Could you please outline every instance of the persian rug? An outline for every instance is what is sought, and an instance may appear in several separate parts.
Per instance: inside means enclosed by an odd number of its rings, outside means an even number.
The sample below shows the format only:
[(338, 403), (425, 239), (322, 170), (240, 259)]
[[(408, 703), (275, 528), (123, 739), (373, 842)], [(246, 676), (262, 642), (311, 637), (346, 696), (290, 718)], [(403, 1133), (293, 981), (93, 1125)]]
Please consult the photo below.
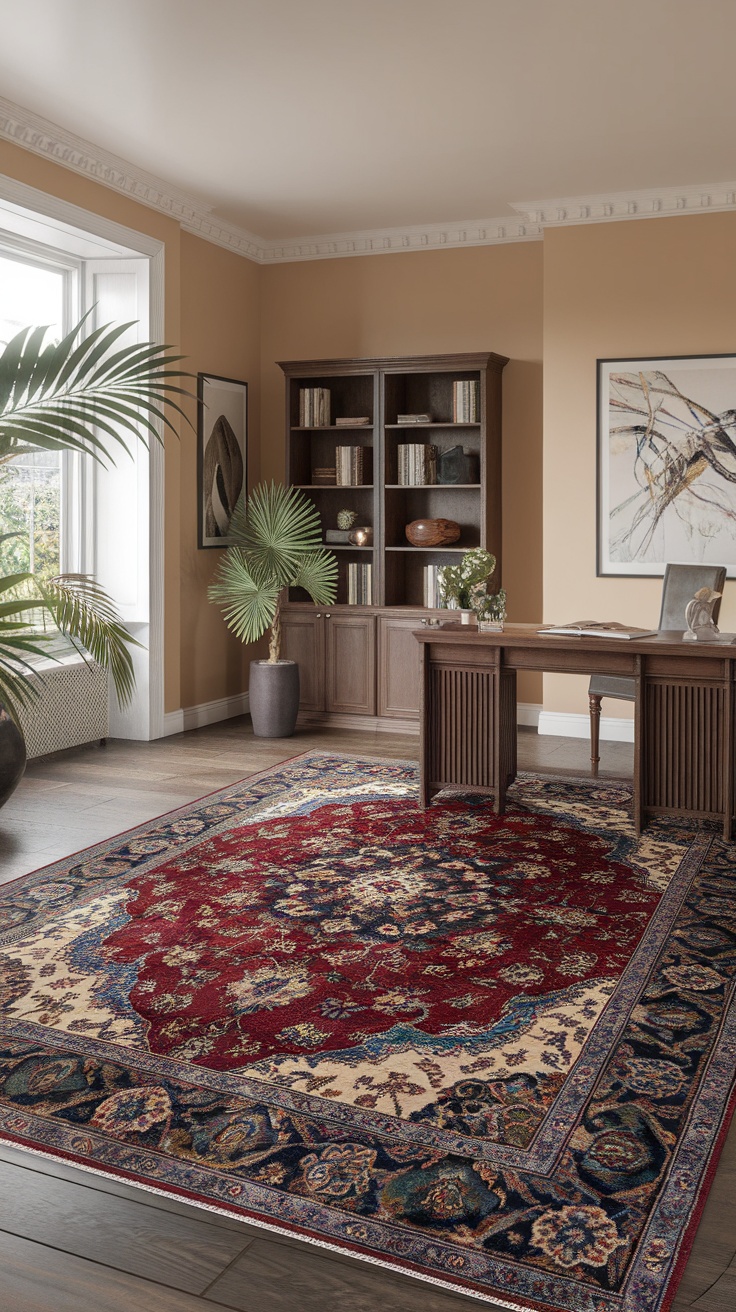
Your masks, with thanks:
[(635, 838), (626, 788), (521, 775), (503, 818), (477, 797), (448, 792), (420, 811), (415, 766), (312, 752), (0, 889), (3, 1022), (0, 1049), (0, 1138), (371, 1260), (508, 1308), (587, 1312), (658, 1312), (667, 1307), (681, 1274), (732, 1109), (735, 1060), (736, 870), (734, 851), (714, 833), (664, 822)]

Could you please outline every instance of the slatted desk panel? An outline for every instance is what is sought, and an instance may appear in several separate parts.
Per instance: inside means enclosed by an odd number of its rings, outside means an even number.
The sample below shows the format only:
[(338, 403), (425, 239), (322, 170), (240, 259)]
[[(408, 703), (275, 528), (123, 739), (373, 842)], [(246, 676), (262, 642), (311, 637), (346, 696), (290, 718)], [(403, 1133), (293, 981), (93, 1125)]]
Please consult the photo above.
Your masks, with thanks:
[(423, 806), (443, 787), (458, 786), (493, 796), (496, 810), (503, 813), (506, 791), (516, 775), (516, 670), (587, 674), (596, 672), (634, 677), (636, 687), (635, 718), (634, 819), (638, 833), (651, 815), (664, 814), (721, 819), (725, 838), (732, 839), (736, 801), (734, 789), (736, 645), (683, 642), (681, 633), (661, 632), (649, 638), (630, 641), (540, 634), (533, 625), (506, 626), (504, 633), (480, 633), (474, 628), (450, 624), (415, 632), (421, 653), (421, 790)]

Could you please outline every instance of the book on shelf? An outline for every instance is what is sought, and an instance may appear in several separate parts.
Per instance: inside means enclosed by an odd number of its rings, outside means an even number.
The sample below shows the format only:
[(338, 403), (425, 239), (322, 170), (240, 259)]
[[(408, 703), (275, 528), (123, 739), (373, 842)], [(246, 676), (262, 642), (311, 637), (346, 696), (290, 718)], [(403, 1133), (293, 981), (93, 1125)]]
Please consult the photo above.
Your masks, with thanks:
[(425, 425), (432, 422), (431, 415), (427, 413), (413, 413), (409, 414), (397, 414), (397, 424), (420, 424)]
[(621, 624), (617, 622), (578, 621), (570, 624), (558, 626), (547, 626), (537, 631), (541, 634), (556, 634), (566, 636), (588, 636), (629, 640), (644, 638), (656, 635), (657, 630), (649, 630)]
[(356, 427), (369, 425), (371, 421), (369, 416), (362, 416), (358, 417), (337, 417), (334, 424), (338, 427)]
[(336, 450), (336, 481), (338, 486), (359, 486), (363, 484), (363, 448), (359, 446), (345, 446), (337, 445)]
[(325, 387), (307, 387), (299, 389), (299, 426), (307, 428), (330, 426), (330, 389)]
[(433, 609), (443, 608), (447, 604), (443, 601), (440, 591), (440, 572), (443, 566), (432, 564), (423, 566), (423, 605), (428, 608)]
[(479, 419), (479, 385), (478, 380), (455, 380), (453, 384), (453, 423), (477, 423)]
[(400, 486), (425, 486), (437, 484), (437, 469), (438, 449), (434, 444), (418, 443), (398, 444), (397, 449), (398, 476), (397, 481)]
[(336, 467), (317, 467), (312, 470), (312, 484), (319, 486), (334, 486), (336, 483)]
[(347, 574), (348, 592), (348, 605), (372, 605), (372, 564), (356, 563), (350, 562), (348, 566)]

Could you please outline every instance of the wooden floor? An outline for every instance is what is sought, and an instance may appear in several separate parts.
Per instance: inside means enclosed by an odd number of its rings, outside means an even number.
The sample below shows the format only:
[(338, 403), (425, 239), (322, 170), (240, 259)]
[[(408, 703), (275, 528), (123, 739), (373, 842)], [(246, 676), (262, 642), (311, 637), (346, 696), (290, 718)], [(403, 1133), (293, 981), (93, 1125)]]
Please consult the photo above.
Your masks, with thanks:
[[(6, 1312), (213, 1312), (222, 1307), (248, 1312), (444, 1312), (480, 1306), (477, 1300), (443, 1293), (433, 1286), (296, 1241), (15, 1149), (0, 1145), (0, 1310)], [(414, 759), (418, 740), (401, 735), (300, 730), (292, 740), (253, 740), (248, 720), (234, 720), (150, 744), (110, 743), (107, 748), (80, 749), (30, 764), (19, 790), (0, 813), (0, 881), (12, 879), (303, 751), (322, 748)], [(730, 1133), (673, 1311), (732, 1312), (736, 1307), (736, 1133)], [(519, 768), (583, 774), (587, 768), (586, 744), (577, 740), (538, 737), (532, 729), (519, 731)], [(626, 744), (603, 744), (603, 778), (631, 774), (632, 748)]]

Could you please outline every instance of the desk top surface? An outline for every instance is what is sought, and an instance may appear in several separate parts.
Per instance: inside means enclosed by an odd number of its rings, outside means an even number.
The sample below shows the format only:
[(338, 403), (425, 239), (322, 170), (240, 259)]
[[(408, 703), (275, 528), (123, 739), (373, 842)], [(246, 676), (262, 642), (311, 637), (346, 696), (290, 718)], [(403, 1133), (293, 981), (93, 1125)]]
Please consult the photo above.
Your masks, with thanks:
[(549, 651), (557, 649), (583, 652), (614, 651), (640, 654), (655, 651), (661, 654), (693, 655), (736, 659), (736, 644), (733, 640), (711, 643), (683, 640), (683, 631), (660, 631), (645, 638), (628, 639), (595, 637), (588, 635), (564, 635), (538, 632), (543, 624), (506, 624), (502, 632), (479, 632), (475, 626), (453, 622), (435, 626), (427, 626), (414, 631), (414, 636), (422, 643), (450, 642), (457, 644), (543, 649)]

